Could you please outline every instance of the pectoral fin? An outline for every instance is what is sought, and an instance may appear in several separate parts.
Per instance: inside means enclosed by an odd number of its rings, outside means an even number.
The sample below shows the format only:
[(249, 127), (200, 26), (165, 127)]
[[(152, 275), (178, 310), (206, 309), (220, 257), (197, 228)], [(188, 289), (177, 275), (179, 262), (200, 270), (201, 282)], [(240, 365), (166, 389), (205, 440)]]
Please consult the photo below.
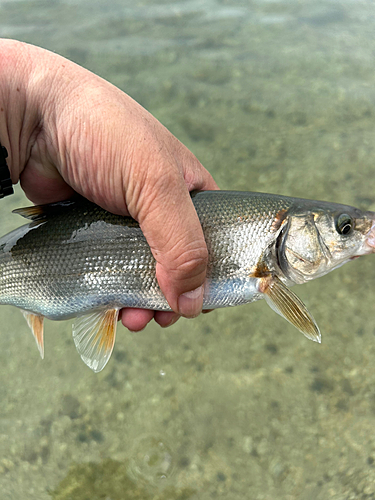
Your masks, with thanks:
[(294, 326), (309, 339), (321, 344), (321, 335), (318, 327), (314, 319), (305, 306), (302, 301), (275, 276), (261, 277), (261, 283), (259, 288), (271, 308)]
[(98, 372), (104, 368), (110, 357), (114, 346), (118, 314), (118, 309), (112, 309), (94, 313), (76, 318), (73, 324), (73, 338), (77, 349), (82, 359), (93, 371)]
[(44, 316), (35, 314), (25, 310), (21, 310), (21, 311), (27, 322), (32, 332), (37, 344), (38, 349), (40, 353), (42, 359), (44, 359), (44, 351), (43, 328), (43, 324)]

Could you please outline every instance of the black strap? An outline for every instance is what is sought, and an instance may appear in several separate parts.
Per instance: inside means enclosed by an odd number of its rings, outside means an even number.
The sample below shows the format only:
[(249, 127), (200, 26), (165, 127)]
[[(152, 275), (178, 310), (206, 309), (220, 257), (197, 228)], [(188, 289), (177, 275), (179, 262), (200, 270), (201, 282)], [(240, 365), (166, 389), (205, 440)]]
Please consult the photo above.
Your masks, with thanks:
[(10, 195), (14, 193), (10, 176), (10, 172), (7, 164), (6, 159), (8, 157), (8, 153), (5, 147), (0, 144), (0, 198)]

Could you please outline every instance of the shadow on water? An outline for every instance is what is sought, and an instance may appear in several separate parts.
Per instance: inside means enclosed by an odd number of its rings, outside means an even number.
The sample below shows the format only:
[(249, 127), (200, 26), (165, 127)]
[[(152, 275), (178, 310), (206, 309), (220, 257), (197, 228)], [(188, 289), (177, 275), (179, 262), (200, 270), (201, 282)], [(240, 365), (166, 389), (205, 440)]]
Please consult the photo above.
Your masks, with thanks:
[[(56, 490), (51, 492), (51, 496), (53, 500), (98, 500), (109, 498), (112, 500), (123, 500), (124, 498), (138, 500), (188, 500), (196, 497), (196, 491), (190, 488), (183, 488), (177, 489), (173, 487), (167, 487), (163, 489), (158, 493), (153, 492), (151, 487), (147, 488), (129, 476), (129, 464), (126, 462), (119, 462), (111, 459), (107, 459), (99, 463), (76, 464), (70, 468), (67, 477), (61, 481)], [(150, 460), (155, 459), (151, 455)]]

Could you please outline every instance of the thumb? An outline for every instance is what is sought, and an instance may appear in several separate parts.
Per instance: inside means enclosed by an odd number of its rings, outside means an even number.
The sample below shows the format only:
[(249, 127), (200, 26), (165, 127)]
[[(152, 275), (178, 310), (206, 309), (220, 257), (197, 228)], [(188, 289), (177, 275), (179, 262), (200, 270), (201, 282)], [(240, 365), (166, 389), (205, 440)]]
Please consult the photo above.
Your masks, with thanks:
[[(162, 291), (172, 309), (177, 313), (186, 317), (196, 317), (202, 310), (204, 286), (208, 257), (208, 253), (201, 225), (182, 174), (174, 172), (166, 180), (165, 177), (154, 185), (152, 198), (144, 217), (140, 214), (139, 221), (143, 232), (150, 246), (156, 261), (156, 276)], [(207, 172), (207, 181), (200, 185), (214, 190), (217, 186)], [(193, 189), (198, 186), (193, 182)], [(190, 181), (188, 187), (192, 186)]]

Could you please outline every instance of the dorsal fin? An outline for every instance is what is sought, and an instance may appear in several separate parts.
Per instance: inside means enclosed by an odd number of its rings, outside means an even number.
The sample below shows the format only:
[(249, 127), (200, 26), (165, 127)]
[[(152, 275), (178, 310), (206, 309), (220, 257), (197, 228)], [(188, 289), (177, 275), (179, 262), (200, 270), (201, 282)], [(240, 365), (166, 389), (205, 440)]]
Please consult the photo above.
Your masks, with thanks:
[(81, 196), (77, 195), (74, 198), (67, 200), (49, 204), (31, 206), (27, 207), (19, 208), (12, 211), (12, 213), (18, 214), (27, 219), (34, 221), (40, 221), (47, 220), (48, 216), (55, 214), (59, 212), (63, 209), (76, 203), (80, 200)]
[(43, 209), (44, 205), (35, 205), (37, 206), (32, 206), (21, 208), (15, 209), (11, 212), (18, 214), (27, 219), (35, 221), (43, 219), (46, 217), (45, 212)]

